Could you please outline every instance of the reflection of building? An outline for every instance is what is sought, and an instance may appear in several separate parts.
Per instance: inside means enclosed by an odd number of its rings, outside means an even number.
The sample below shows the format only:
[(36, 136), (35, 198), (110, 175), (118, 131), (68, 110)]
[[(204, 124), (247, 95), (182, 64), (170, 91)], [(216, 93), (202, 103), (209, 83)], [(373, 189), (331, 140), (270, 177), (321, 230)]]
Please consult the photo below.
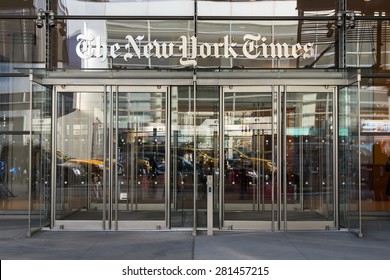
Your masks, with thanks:
[[(359, 220), (362, 213), (387, 214), (390, 204), (384, 190), (388, 175), (383, 170), (385, 155), (374, 146), (389, 139), (388, 56), (388, 27), (386, 15), (390, 8), (386, 1), (246, 1), (203, 1), (199, 0), (145, 1), (105, 1), (71, 0), (43, 1), (16, 1), (0, 3), (0, 72), (0, 142), (2, 182), (18, 197), (2, 197), (3, 202), (18, 200), (18, 204), (2, 203), (1, 213), (33, 213), (40, 225), (68, 229), (129, 229), (186, 228), (194, 231), (206, 229), (214, 211), (213, 229), (348, 229), (361, 232)], [(213, 188), (213, 208), (206, 204), (206, 186)]]

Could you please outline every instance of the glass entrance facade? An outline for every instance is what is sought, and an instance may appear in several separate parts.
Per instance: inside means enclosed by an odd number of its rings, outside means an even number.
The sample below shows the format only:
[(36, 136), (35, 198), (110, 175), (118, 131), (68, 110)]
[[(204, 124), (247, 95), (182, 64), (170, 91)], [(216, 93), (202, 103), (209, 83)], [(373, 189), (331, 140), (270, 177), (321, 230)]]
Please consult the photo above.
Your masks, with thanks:
[(389, 176), (384, 167), (389, 155), (389, 120), (388, 26), (390, 5), (382, 1), (360, 1), (330, 0), (321, 2), (301, 0), (243, 1), (174, 0), (166, 1), (14, 0), (1, 2), (0, 7), (0, 74), (0, 213), (1, 217), (22, 217), (28, 220), (28, 233), (40, 228), (121, 230), (126, 229), (183, 229), (188, 230), (265, 229), (277, 230), (346, 228), (361, 233), (361, 218), (387, 216), (390, 209), (388, 184)]
[(337, 155), (337, 136), (334, 130), (336, 86), (283, 86), (279, 85), (261, 86), (137, 86), (108, 85), (102, 86), (62, 85), (54, 87), (53, 94), (55, 122), (52, 159), (53, 210), (53, 228), (64, 229), (171, 229), (180, 228), (189, 230), (222, 229), (260, 229), (271, 230), (336, 228), (336, 217), (338, 213), (336, 198), (338, 192), (335, 159)]

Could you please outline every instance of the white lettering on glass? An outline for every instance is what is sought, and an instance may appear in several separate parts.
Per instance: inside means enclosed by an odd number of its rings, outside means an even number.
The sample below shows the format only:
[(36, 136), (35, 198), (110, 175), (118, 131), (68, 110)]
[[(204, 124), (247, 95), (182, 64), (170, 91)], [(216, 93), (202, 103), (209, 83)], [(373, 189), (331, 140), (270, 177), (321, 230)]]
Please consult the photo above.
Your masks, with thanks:
[[(239, 47), (236, 42), (231, 42), (229, 35), (224, 36), (222, 41), (215, 43), (202, 43), (198, 44), (198, 39), (194, 36), (189, 37), (185, 36), (179, 36), (179, 44), (154, 41), (144, 41), (145, 35), (139, 35), (134, 38), (131, 34), (125, 37), (127, 44), (121, 47), (119, 43), (114, 43), (112, 46), (102, 45), (100, 36), (95, 37), (91, 35), (81, 34), (77, 36), (76, 54), (82, 59), (98, 58), (104, 62), (108, 56), (115, 59), (122, 56), (125, 61), (137, 58), (150, 58), (167, 59), (175, 55), (179, 56), (180, 65), (196, 67), (198, 58), (205, 59), (209, 57), (216, 58), (233, 58), (242, 57), (247, 59), (270, 58), (296, 58), (301, 57), (304, 59), (310, 58), (314, 56), (314, 43), (308, 43), (303, 45), (299, 42), (293, 45), (289, 45), (286, 43), (266, 43), (267, 39), (259, 34), (247, 34), (243, 36), (243, 44)], [(177, 53), (175, 54), (175, 48), (177, 49)]]

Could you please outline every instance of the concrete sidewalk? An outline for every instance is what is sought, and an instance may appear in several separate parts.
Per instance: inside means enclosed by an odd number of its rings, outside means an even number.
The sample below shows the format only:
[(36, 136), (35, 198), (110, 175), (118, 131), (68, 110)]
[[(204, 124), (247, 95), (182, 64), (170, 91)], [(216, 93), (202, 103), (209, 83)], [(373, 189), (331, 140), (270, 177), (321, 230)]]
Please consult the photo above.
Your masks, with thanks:
[(92, 231), (42, 231), (35, 234), (30, 238), (26, 238), (26, 222), (19, 220), (0, 220), (0, 260), (29, 260), (33, 259), (42, 260), (76, 260), (80, 259), (89, 260), (144, 260), (228, 260), (243, 259), (282, 260), (390, 260), (390, 221), (365, 221), (363, 225), (364, 238), (359, 238), (354, 234), (344, 231), (291, 231), (287, 232), (243, 231), (215, 232), (215, 236), (200, 235), (193, 237), (190, 232), (172, 231), (145, 232), (139, 231), (120, 231), (114, 232)]

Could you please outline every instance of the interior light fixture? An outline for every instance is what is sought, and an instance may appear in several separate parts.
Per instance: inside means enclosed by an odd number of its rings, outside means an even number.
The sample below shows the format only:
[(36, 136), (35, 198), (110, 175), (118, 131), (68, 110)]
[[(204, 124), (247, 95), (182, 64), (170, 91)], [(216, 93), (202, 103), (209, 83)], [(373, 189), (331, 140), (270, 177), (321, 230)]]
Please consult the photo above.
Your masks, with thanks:
[(48, 22), (49, 27), (51, 28), (55, 27), (56, 23), (55, 25), (54, 14), (54, 13), (53, 11), (49, 11), (49, 15)]
[[(337, 19), (336, 24), (337, 28), (339, 28), (343, 27), (346, 20), (348, 20), (348, 26), (350, 29), (354, 29), (356, 25), (355, 20), (355, 13), (352, 11), (341, 11), (337, 13)], [(344, 15), (345, 17), (342, 16)]]
[(350, 13), (349, 16), (349, 27), (352, 29), (354, 29), (356, 25), (355, 22), (355, 20), (354, 13)]
[(337, 20), (336, 24), (337, 28), (341, 28), (343, 25), (343, 20), (342, 13), (337, 13)]
[(42, 28), (44, 24), (42, 17), (44, 16), (44, 14), (42, 10), (39, 10), (37, 14), (36, 24), (37, 28)]
[(51, 28), (55, 27), (56, 24), (54, 16), (54, 12), (50, 10), (46, 11), (41, 9), (39, 9), (37, 13), (36, 25), (38, 29), (43, 27), (45, 23), (45, 19), (47, 19), (47, 25)]

